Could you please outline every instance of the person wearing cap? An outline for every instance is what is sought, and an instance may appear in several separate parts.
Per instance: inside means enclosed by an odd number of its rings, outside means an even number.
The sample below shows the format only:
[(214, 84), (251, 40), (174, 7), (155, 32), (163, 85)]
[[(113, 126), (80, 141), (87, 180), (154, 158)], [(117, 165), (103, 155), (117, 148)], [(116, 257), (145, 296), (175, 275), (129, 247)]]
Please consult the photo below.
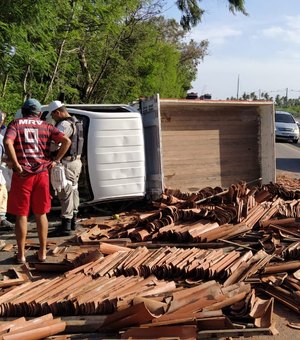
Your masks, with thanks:
[[(49, 237), (66, 236), (71, 235), (72, 231), (76, 229), (76, 221), (78, 209), (80, 201), (79, 198), (78, 185), (79, 177), (81, 172), (82, 164), (80, 157), (80, 154), (75, 157), (70, 156), (71, 154), (71, 150), (74, 145), (71, 145), (65, 155), (62, 159), (62, 163), (65, 171), (65, 176), (68, 183), (61, 191), (57, 192), (58, 197), (61, 204), (61, 225), (57, 226), (55, 230), (48, 234)], [(75, 124), (76, 118), (70, 115), (62, 101), (56, 100), (50, 103), (48, 107), (49, 114), (56, 123), (55, 126), (69, 138), (74, 143), (73, 135), (77, 133)], [(59, 150), (57, 145), (54, 147)]]
[[(13, 230), (13, 224), (7, 220), (6, 215), (8, 194), (6, 181), (5, 177), (3, 173), (7, 169), (6, 164), (1, 162), (4, 158), (4, 153), (5, 153), (3, 141), (4, 137), (1, 132), (0, 137), (0, 160), (1, 164), (0, 177), (0, 230), (4, 230), (8, 231)], [(3, 124), (6, 114), (0, 110), (0, 124), (2, 128)]]
[[(71, 143), (70, 139), (52, 125), (40, 119), (41, 111), (41, 105), (37, 100), (32, 98), (25, 101), (22, 107), (22, 118), (15, 119), (8, 125), (4, 140), (4, 145), (8, 156), (12, 164), (13, 172), (11, 188), (8, 198), (8, 203), (7, 212), (16, 216), (15, 229), (18, 250), (17, 257), (17, 262), (22, 263), (26, 262), (25, 253), (25, 244), (27, 232), (27, 222), (28, 216), (31, 210), (35, 216), (40, 246), (36, 256), (39, 261), (45, 261), (46, 257), (46, 247), (48, 228), (47, 214), (51, 208), (51, 200), (49, 184), (49, 169), (57, 165), (69, 147)], [(57, 143), (61, 143), (61, 147), (57, 155), (55, 160), (51, 160), (50, 151), (50, 145), (52, 140)]]

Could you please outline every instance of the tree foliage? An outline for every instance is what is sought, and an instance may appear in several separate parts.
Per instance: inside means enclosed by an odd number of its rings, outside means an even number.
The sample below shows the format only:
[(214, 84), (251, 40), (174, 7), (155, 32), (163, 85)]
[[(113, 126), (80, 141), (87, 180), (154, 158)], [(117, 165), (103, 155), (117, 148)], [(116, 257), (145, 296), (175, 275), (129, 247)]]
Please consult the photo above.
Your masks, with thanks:
[(268, 92), (261, 92), (258, 96), (256, 92), (254, 92), (248, 93), (244, 92), (241, 97), (237, 98), (236, 97), (226, 98), (229, 100), (234, 100), (261, 101), (263, 100), (268, 101), (273, 101), (275, 106), (277, 110), (282, 110), (287, 111), (293, 114), (297, 117), (300, 117), (300, 97), (298, 98), (287, 98), (287, 96), (284, 96), (276, 95), (275, 98), (269, 95)]
[[(194, 0), (176, 1), (183, 14), (181, 24), (172, 19), (167, 19), (161, 16), (164, 0), (51, 0), (0, 0), (0, 109), (10, 112), (15, 111), (28, 96), (37, 97), (43, 104), (56, 99), (60, 92), (64, 94), (66, 102), (99, 103), (129, 102), (142, 96), (160, 93), (162, 97), (184, 97), (192, 82), (196, 77), (197, 67), (207, 53), (208, 41), (195, 42), (186, 40), (186, 29), (198, 23), (203, 12), (199, 6), (200, 1)], [(244, 11), (244, 1), (228, 1), (230, 10)]]
[[(185, 30), (189, 30), (196, 25), (201, 22), (202, 17), (205, 12), (200, 6), (201, 0), (177, 0), (176, 2), (177, 6), (182, 13), (182, 17), (181, 18), (180, 23)], [(248, 15), (245, 8), (245, 0), (228, 0), (229, 9), (234, 15), (237, 11), (243, 13), (244, 15)]]

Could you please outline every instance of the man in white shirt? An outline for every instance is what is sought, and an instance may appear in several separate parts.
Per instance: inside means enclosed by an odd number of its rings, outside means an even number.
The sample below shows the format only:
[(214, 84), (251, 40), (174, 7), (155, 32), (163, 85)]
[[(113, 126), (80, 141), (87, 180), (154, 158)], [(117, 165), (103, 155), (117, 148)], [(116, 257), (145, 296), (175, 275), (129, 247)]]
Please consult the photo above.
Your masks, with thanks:
[[(65, 172), (65, 176), (68, 183), (67, 186), (57, 193), (58, 197), (60, 201), (62, 210), (61, 211), (62, 224), (51, 233), (49, 233), (48, 237), (67, 236), (71, 235), (72, 231), (76, 229), (76, 221), (79, 204), (78, 182), (82, 166), (81, 158), (80, 160), (81, 154), (76, 153), (78, 149), (76, 144), (77, 140), (78, 128), (76, 124), (77, 119), (69, 114), (65, 106), (59, 101), (54, 101), (49, 104), (49, 114), (56, 123), (56, 127), (68, 137), (71, 139), (72, 143), (70, 147), (61, 162), (63, 164)], [(56, 145), (56, 149), (58, 149), (59, 145)]]

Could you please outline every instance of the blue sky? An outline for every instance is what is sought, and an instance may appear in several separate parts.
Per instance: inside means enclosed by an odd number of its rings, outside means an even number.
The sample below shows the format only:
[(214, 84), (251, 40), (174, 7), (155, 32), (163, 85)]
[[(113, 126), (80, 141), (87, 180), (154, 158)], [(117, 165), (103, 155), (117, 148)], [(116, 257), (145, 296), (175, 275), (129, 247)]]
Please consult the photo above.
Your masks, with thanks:
[[(211, 93), (213, 99), (223, 99), (240, 94), (254, 92), (258, 95), (263, 92), (268, 92), (270, 96), (283, 96), (287, 94), (289, 98), (300, 98), (300, 0), (244, 0), (248, 16), (238, 13), (234, 16), (228, 9), (228, 0), (201, 0), (200, 5), (206, 12), (202, 18), (202, 22), (189, 33), (188, 37), (197, 41), (209, 39), (209, 54), (198, 67), (197, 79), (193, 83), (193, 91), (199, 94)], [(180, 14), (175, 5), (175, 0), (168, 0), (167, 10), (164, 14), (170, 17), (179, 18)]]

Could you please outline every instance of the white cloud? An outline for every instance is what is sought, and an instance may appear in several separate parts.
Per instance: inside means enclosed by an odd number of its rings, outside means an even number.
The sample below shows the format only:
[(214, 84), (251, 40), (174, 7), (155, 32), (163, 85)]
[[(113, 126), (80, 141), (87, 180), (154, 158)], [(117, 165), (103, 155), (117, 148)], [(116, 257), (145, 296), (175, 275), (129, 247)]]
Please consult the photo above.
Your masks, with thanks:
[(283, 41), (287, 43), (291, 43), (300, 44), (300, 28), (297, 30), (273, 26), (269, 28), (262, 31), (263, 36), (267, 37), (268, 38), (273, 38), (277, 40), (278, 42)]
[[(292, 59), (293, 60), (297, 60), (298, 64), (300, 61), (300, 49), (295, 47), (295, 45), (285, 48), (277, 50), (277, 56), (280, 58), (288, 58), (289, 60), (285, 62), (290, 63)], [(300, 66), (296, 66), (296, 69), (300, 68), (298, 67)]]
[(279, 27), (276, 27), (275, 26), (265, 29), (262, 30), (263, 35), (266, 37), (278, 38), (278, 35), (282, 35), (286, 32), (285, 31), (283, 28)]
[(300, 44), (300, 15), (292, 17), (293, 16), (287, 16), (285, 17), (285, 21), (282, 26), (272, 26), (263, 30), (262, 31), (263, 36), (276, 39), (280, 42), (280, 40), (285, 42), (290, 43)]
[[(214, 99), (225, 99), (232, 96), (236, 96), (237, 90), (237, 81), (239, 76), (239, 94), (255, 92), (267, 92), (274, 97), (278, 94), (283, 97), (288, 89), (290, 98), (300, 96), (300, 85), (299, 81), (300, 75), (299, 67), (300, 57), (300, 15), (292, 15), (300, 12), (300, 8), (289, 8), (288, 15), (283, 16), (286, 12), (284, 7), (275, 7), (275, 12), (264, 3), (263, 9), (265, 13), (261, 12), (258, 5), (254, 4), (252, 16), (246, 18), (242, 17), (235, 21), (231, 16), (227, 22), (220, 23), (221, 19), (207, 25), (203, 24), (188, 37), (197, 40), (209, 39), (210, 55), (205, 58), (198, 68), (197, 80), (193, 84), (193, 91), (201, 95), (205, 93), (211, 93)], [(273, 0), (268, 0), (273, 5)], [(261, 3), (256, 0), (254, 2)]]
[(195, 41), (206, 40), (206, 39), (215, 44), (223, 44), (229, 39), (233, 37), (236, 37), (241, 36), (241, 31), (240, 31), (229, 26), (217, 26), (219, 27), (215, 27), (203, 29), (196, 29), (187, 36), (188, 39), (194, 39)]
[(285, 17), (287, 22), (287, 25), (293, 30), (297, 30), (299, 33), (300, 29), (300, 15), (296, 15), (298, 16), (287, 16)]

